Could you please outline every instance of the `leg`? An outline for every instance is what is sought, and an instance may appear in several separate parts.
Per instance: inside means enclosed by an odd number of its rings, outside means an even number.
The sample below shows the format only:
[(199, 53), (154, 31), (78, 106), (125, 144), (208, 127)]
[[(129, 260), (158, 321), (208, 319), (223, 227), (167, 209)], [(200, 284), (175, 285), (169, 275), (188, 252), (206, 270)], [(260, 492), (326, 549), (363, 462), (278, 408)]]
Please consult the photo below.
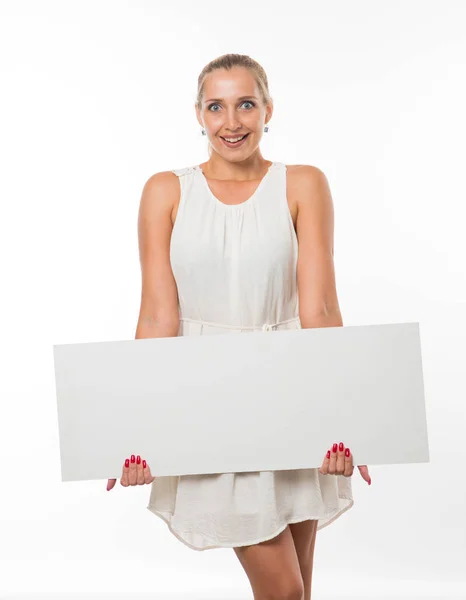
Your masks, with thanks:
[(318, 520), (305, 520), (307, 521), (289, 524), (289, 526), (294, 542), (304, 586), (304, 596), (303, 600), (311, 600), (312, 577), (314, 552)]
[(303, 600), (304, 587), (297, 555), (290, 530), (288, 525), (278, 536), (270, 540), (253, 545), (233, 548), (250, 581), (255, 600)]

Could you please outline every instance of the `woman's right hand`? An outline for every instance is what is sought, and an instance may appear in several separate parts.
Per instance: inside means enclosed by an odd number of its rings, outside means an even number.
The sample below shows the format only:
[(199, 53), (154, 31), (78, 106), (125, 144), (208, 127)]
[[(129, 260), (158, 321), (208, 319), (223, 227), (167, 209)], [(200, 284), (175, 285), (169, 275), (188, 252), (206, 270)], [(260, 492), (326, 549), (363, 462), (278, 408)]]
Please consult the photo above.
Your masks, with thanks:
[[(125, 487), (137, 485), (143, 485), (152, 483), (155, 477), (151, 475), (150, 469), (145, 460), (141, 460), (140, 456), (131, 455), (131, 461), (127, 458), (123, 467), (121, 480), (120, 481), (121, 485)], [(115, 485), (117, 479), (108, 479), (107, 487), (107, 491), (110, 491)]]

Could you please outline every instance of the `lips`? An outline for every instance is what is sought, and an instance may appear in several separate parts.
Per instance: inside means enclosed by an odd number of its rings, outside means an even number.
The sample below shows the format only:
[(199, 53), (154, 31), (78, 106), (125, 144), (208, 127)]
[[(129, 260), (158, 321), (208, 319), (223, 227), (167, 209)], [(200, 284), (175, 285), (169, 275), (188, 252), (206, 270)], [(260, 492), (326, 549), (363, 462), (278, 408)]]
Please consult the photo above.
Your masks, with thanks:
[(222, 140), (225, 146), (229, 148), (236, 148), (242, 146), (246, 141), (249, 135), (250, 134), (245, 134), (242, 139), (237, 142), (229, 142), (224, 138), (221, 135), (220, 137)]
[[(229, 136), (233, 139), (239, 138), (240, 137), (244, 137), (248, 135), (249, 134), (238, 134), (235, 136)], [(227, 138), (223, 136), (220, 136), (222, 139), (227, 140)]]

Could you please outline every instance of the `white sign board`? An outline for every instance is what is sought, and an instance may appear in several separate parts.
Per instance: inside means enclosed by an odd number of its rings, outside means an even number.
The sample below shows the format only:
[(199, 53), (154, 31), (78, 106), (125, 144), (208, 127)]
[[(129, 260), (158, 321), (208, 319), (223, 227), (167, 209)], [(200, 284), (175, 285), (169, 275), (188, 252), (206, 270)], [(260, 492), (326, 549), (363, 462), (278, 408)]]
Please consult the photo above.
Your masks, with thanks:
[(125, 458), (137, 453), (148, 462), (153, 476), (160, 476), (311, 468), (320, 467), (327, 451), (334, 442), (343, 442), (352, 452), (355, 465), (366, 465), (429, 462), (427, 429), (418, 323), (333, 327), (263, 332), (237, 335), (226, 334), (157, 338), (107, 342), (54, 345), (54, 353), (62, 481), (120, 478)]

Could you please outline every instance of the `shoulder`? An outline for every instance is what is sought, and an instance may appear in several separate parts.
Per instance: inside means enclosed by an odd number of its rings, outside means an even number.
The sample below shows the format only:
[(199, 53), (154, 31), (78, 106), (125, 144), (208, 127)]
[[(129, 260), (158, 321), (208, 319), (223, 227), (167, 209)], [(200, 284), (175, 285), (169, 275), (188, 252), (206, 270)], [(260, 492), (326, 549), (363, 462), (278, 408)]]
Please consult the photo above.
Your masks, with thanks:
[(317, 202), (327, 202), (331, 199), (329, 186), (327, 178), (324, 172), (314, 165), (286, 165), (287, 169), (287, 191), (292, 197), (298, 208)]
[(177, 175), (172, 171), (162, 171), (152, 174), (146, 181), (143, 187), (142, 198), (144, 201), (151, 203), (163, 204), (168, 207), (173, 205), (180, 193), (180, 187)]
[(303, 165), (300, 164), (296, 165), (286, 165), (288, 176), (294, 185), (298, 183), (301, 185), (317, 185), (327, 181), (326, 176), (322, 170), (313, 165)]
[(173, 171), (162, 171), (152, 174), (147, 180), (144, 185), (144, 188), (157, 191), (158, 190), (162, 190), (166, 188), (172, 188), (176, 186), (178, 178), (177, 174)]

